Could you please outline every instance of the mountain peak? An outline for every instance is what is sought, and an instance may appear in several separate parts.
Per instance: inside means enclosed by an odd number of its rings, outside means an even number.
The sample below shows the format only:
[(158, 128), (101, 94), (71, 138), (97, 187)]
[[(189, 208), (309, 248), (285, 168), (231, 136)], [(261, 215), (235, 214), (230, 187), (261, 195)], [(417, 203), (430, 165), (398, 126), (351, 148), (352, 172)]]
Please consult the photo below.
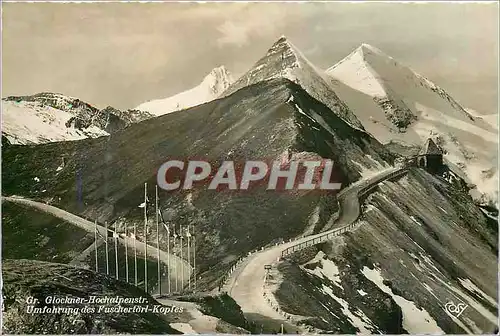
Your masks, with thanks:
[(260, 82), (276, 78), (285, 78), (300, 85), (304, 90), (314, 98), (320, 101), (354, 127), (363, 130), (362, 125), (342, 103), (341, 103), (329, 84), (330, 79), (326, 77), (323, 71), (319, 69), (305, 57), (299, 49), (285, 36), (281, 36), (271, 47), (264, 56), (255, 63), (253, 67), (242, 76), (223, 93), (223, 95), (228, 95), (246, 86)]
[(221, 65), (213, 69), (206, 75), (198, 86), (182, 92), (170, 97), (148, 101), (139, 105), (134, 109), (141, 111), (148, 112), (157, 116), (187, 108), (204, 103), (217, 98), (233, 83), (233, 79), (230, 73), (225, 66)]
[(292, 67), (300, 67), (299, 60), (299, 56), (297, 48), (293, 46), (293, 45), (285, 36), (281, 36), (272, 46), (267, 52), (266, 57), (270, 57), (279, 56), (281, 57), (281, 63), (290, 63), (289, 65)]
[(226, 66), (221, 65), (211, 70), (209, 74), (205, 76), (201, 84), (202, 86), (206, 86), (211, 93), (216, 97), (226, 89), (230, 84), (234, 82), (232, 76), (229, 71), (224, 67)]
[(374, 53), (383, 56), (390, 57), (378, 48), (366, 43), (363, 43), (356, 49), (363, 52)]
[(377, 75), (370, 66), (370, 60), (373, 55), (384, 55), (380, 50), (368, 44), (363, 43), (342, 60), (326, 70), (326, 73), (338, 79), (347, 85), (368, 95), (378, 97), (386, 97), (386, 92), (382, 84), (379, 80)]
[(220, 66), (213, 68), (207, 76), (213, 75), (214, 76), (230, 76), (230, 73), (224, 65), (220, 65)]

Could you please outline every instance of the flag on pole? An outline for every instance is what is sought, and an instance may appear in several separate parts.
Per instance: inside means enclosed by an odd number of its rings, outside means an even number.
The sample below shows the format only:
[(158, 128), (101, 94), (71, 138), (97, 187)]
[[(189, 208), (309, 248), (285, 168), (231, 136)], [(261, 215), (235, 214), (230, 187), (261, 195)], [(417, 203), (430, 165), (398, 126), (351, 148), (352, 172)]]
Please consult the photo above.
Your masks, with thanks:
[(168, 235), (170, 235), (170, 231), (169, 226), (164, 223), (163, 224), (163, 225), (166, 230)]
[(106, 239), (99, 231), (97, 228), (97, 224), (96, 223), (95, 230), (98, 236), (99, 237), (104, 240)]
[(144, 208), (148, 203), (149, 205), (150, 201), (148, 197), (146, 195), (146, 199), (144, 203), (143, 201), (138, 207), (139, 208)]

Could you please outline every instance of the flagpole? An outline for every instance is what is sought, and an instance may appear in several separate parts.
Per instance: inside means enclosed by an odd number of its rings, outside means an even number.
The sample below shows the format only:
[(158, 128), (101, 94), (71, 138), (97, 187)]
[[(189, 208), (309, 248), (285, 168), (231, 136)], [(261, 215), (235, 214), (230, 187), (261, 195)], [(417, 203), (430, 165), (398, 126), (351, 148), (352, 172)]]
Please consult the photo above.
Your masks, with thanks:
[(126, 224), (125, 227), (125, 253), (126, 261), (125, 259), (126, 267), (126, 282), (129, 283), (129, 275), (128, 258), (128, 228)]
[(98, 271), (98, 254), (97, 237), (97, 217), (95, 220), (94, 241), (95, 255), (95, 268), (96, 274)]
[(170, 233), (169, 226), (167, 226), (167, 273), (168, 292), (170, 295), (171, 291), (171, 276), (170, 278), (171, 272), (170, 253), (170, 247), (169, 249), (170, 241)]
[[(188, 264), (190, 267), (190, 239), (189, 224), (187, 227), (187, 258)], [(188, 289), (191, 289), (191, 276), (192, 275), (188, 274)]]
[(158, 201), (158, 187), (156, 184), (155, 189), (155, 196), (156, 202), (155, 200), (156, 208), (156, 223), (157, 235), (156, 239), (157, 245), (157, 260), (158, 270), (157, 268), (158, 276), (158, 285), (159, 295), (161, 295), (161, 274), (160, 257), (160, 253), (159, 232), (159, 220), (158, 216), (159, 212)]
[(136, 222), (134, 221), (133, 233), (134, 237), (134, 245), (133, 243), (134, 251), (134, 259), (135, 277), (135, 286), (139, 285), (138, 284), (137, 264), (137, 248), (136, 243), (137, 237)]
[(144, 200), (145, 204), (144, 209), (144, 242), (145, 246), (144, 263), (145, 281), (144, 285), (146, 294), (148, 292), (147, 275), (147, 183), (145, 183), (144, 186)]
[(113, 238), (114, 237), (115, 256), (115, 271), (116, 279), (119, 279), (118, 260), (118, 255), (117, 242), (117, 238), (118, 236), (116, 232), (116, 225), (115, 223)]
[[(175, 277), (175, 288), (176, 294), (178, 291), (178, 280), (177, 267), (177, 263), (178, 265), (176, 258), (174, 258), (174, 265), (175, 273), (174, 271)], [(175, 224), (174, 227), (174, 237), (173, 235), (174, 240), (173, 247), (173, 252), (176, 257), (177, 257), (175, 253), (176, 242), (177, 236), (175, 230)]]
[(105, 252), (106, 262), (106, 274), (109, 275), (109, 262), (108, 245), (108, 230), (107, 221), (105, 221), (105, 227), (106, 231), (105, 240), (106, 254)]
[(196, 269), (196, 241), (195, 232), (193, 229), (193, 265), (194, 283), (194, 291), (196, 291), (196, 276), (197, 278)]
[(183, 239), (182, 230), (182, 226), (180, 226), (180, 236), (179, 234), (180, 242), (180, 257), (181, 275), (181, 291), (183, 291), (184, 287), (184, 268), (182, 264), (183, 258)]

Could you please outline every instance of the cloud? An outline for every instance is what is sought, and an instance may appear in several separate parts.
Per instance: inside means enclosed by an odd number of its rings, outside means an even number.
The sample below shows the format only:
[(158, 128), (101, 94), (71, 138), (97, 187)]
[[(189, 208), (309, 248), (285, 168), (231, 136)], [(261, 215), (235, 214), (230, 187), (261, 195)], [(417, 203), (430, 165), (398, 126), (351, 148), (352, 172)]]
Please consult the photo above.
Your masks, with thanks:
[(227, 21), (218, 27), (217, 28), (218, 32), (222, 34), (217, 40), (218, 45), (222, 47), (227, 44), (236, 46), (241, 47), (247, 44), (248, 42), (250, 31), (249, 27), (242, 25), (237, 25), (233, 22), (229, 21)]
[(240, 48), (246, 45), (252, 40), (262, 39), (262, 37), (277, 36), (281, 32), (287, 21), (287, 12), (273, 4), (260, 4), (257, 6), (248, 6), (240, 7), (238, 11), (233, 14), (230, 19), (226, 19), (223, 23), (217, 26), (217, 31), (220, 35), (217, 40), (218, 47), (222, 47), (228, 45)]

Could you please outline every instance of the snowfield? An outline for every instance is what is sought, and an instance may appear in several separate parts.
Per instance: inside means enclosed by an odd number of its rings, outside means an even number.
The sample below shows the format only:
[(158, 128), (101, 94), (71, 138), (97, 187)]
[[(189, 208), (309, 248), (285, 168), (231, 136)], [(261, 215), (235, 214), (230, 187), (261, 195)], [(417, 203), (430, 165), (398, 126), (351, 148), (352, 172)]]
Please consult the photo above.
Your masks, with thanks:
[[(361, 121), (366, 130), (383, 143), (394, 141), (404, 145), (421, 146), (428, 138), (432, 138), (445, 152), (445, 157), (465, 174), (477, 190), (472, 193), (479, 202), (498, 204), (498, 166), (497, 162), (498, 132), (497, 115), (480, 116), (473, 110), (464, 108), (444, 90), (421, 75), (374, 47), (364, 44), (325, 72), (331, 77), (331, 84), (343, 102), (347, 104)], [(405, 122), (408, 126), (402, 129), (393, 124), (395, 120)]]
[(221, 67), (214, 68), (203, 80), (198, 86), (167, 98), (154, 100), (143, 103), (136, 107), (135, 110), (145, 111), (158, 116), (202, 104), (215, 99), (233, 83), (233, 79), (231, 75), (224, 66), (219, 66)]
[(374, 50), (374, 48), (367, 44), (363, 44), (338, 63), (326, 70), (326, 73), (331, 75), (337, 78), (349, 86), (370, 96), (376, 96), (383, 97), (387, 95), (385, 90), (379, 81), (376, 73), (367, 62), (364, 61), (363, 51), (367, 49), (370, 50)]
[(69, 112), (49, 106), (45, 106), (37, 102), (19, 101), (21, 102), (2, 100), (2, 134), (13, 144), (35, 144), (58, 141), (71, 141), (110, 135), (107, 132), (95, 126), (91, 126), (85, 129), (78, 129), (71, 126), (67, 128), (66, 123), (75, 115)]
[(393, 293), (389, 287), (383, 283), (384, 280), (379, 270), (375, 269), (371, 269), (365, 266), (362, 271), (363, 275), (384, 292), (390, 295), (401, 308), (403, 315), (403, 327), (411, 334), (424, 334), (428, 333), (435, 334), (444, 334), (444, 332), (437, 324), (433, 317), (424, 309), (419, 309), (413, 302)]

